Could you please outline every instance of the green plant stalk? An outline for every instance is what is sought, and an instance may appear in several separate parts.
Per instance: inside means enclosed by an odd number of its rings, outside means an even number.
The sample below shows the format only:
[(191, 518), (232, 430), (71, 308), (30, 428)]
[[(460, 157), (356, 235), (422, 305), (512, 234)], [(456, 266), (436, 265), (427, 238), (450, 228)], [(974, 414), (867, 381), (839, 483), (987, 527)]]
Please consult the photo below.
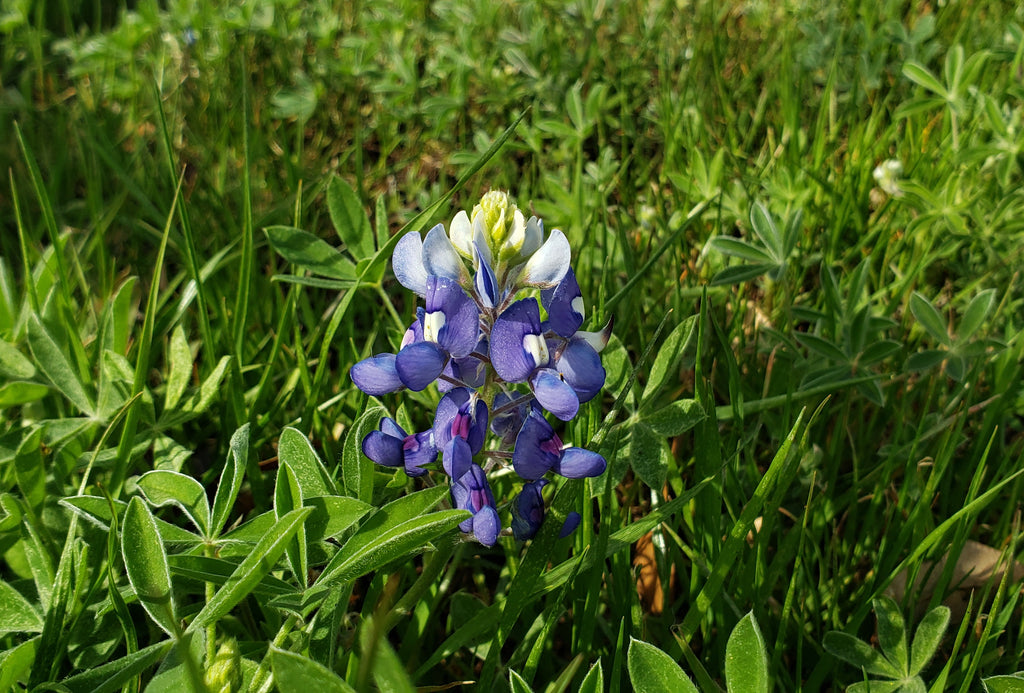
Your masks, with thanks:
[(270, 652), (273, 647), (281, 648), (291, 631), (299, 621), (299, 616), (291, 614), (280, 628), (254, 674), (248, 689), (249, 693), (270, 693), (274, 682), (270, 670)]

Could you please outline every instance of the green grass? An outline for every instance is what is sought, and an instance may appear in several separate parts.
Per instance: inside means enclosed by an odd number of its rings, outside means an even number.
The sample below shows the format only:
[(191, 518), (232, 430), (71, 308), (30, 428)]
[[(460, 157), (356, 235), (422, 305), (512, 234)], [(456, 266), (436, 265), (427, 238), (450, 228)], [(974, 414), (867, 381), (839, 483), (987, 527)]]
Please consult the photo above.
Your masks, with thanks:
[[(19, 691), (62, 680), (72, 690), (108, 688), (197, 687), (221, 659), (221, 681), (258, 691), (313, 680), (381, 689), (509, 680), (510, 667), (534, 690), (576, 690), (598, 660), (605, 690), (630, 690), (649, 642), (681, 664), (702, 689), (724, 684), (730, 632), (755, 642), (746, 614), (753, 611), (775, 690), (843, 690), (867, 677), (822, 645), (835, 630), (884, 646), (891, 585), (901, 572), (938, 581), (894, 597), (910, 634), (928, 611), (963, 591), (960, 558), (969, 540), (993, 547), (1005, 567), (1019, 551), (1022, 468), (1022, 324), (1024, 17), (1014, 3), (505, 3), (232, 3), (228, 9), (146, 1), (112, 12), (102, 3), (5, 6), (0, 21), (0, 158), (8, 178), (0, 193), (0, 625), (0, 682)], [(568, 236), (592, 330), (615, 316), (605, 395), (584, 406), (562, 438), (603, 452), (610, 472), (595, 480), (561, 483), (551, 513), (583, 512), (586, 521), (570, 540), (558, 540), (554, 521), (527, 547), (504, 538), (494, 550), (461, 541), (441, 494), (361, 458), (358, 440), (386, 412), (420, 431), (438, 401), (436, 390), (368, 399), (347, 378), (353, 362), (397, 345), (416, 304), (385, 267), (400, 228), (423, 230), (471, 206), (488, 189), (502, 189)], [(1017, 672), (1024, 648), (1020, 574), (977, 578), (967, 614), (956, 611), (922, 678), (935, 691), (980, 690), (979, 679)], [(340, 251), (318, 275), (273, 241), (290, 228), (306, 230)], [(650, 531), (646, 556), (664, 597), (660, 612), (638, 594), (637, 542)], [(902, 163), (897, 189), (884, 191), (872, 171), (889, 158)], [(164, 552), (136, 558), (123, 549), (156, 533)], [(342, 223), (331, 201), (346, 186), (356, 191)], [(151, 485), (166, 480), (177, 503), (160, 504)], [(508, 476), (493, 482), (500, 501), (515, 493)]]

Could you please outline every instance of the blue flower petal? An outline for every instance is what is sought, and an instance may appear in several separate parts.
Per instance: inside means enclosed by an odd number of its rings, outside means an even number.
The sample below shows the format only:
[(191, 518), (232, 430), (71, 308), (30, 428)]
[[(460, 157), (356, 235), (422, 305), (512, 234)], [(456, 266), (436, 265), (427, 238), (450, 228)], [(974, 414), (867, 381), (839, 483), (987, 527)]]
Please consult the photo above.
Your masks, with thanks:
[(572, 534), (576, 530), (580, 523), (582, 518), (578, 512), (573, 511), (568, 514), (559, 534), (559, 538), (564, 538)]
[(402, 447), (402, 439), (387, 434), (378, 430), (369, 433), (362, 441), (362, 450), (365, 456), (378, 464), (390, 467), (400, 467), (404, 465), (404, 457)]
[(472, 519), (472, 531), (477, 541), (486, 546), (494, 546), (501, 529), (500, 519), (495, 508), (487, 506), (476, 513)]
[(431, 429), (414, 435), (406, 436), (403, 441), (404, 462), (406, 473), (411, 477), (421, 476), (427, 473), (423, 466), (436, 461), (438, 451), (434, 444), (433, 433)]
[(552, 289), (546, 289), (541, 291), (541, 302), (548, 314), (548, 325), (558, 334), (567, 339), (573, 336), (585, 320), (585, 311), (581, 292), (573, 271), (570, 267), (561, 281)]
[(601, 363), (600, 357), (587, 341), (580, 339), (572, 339), (561, 351), (555, 361), (555, 367), (564, 379), (575, 391), (581, 403), (588, 401), (594, 397), (604, 386), (606, 373)]
[(562, 421), (569, 421), (575, 416), (579, 408), (579, 398), (572, 386), (563, 380), (556, 370), (549, 368), (544, 368), (536, 371), (530, 378), (530, 386), (535, 397), (542, 407), (553, 414)]
[(363, 360), (353, 365), (350, 371), (350, 376), (353, 382), (360, 390), (369, 395), (376, 396), (397, 391), (403, 388), (404, 384), (399, 375), (396, 366), (396, 355), (388, 353), (384, 353)]
[(459, 358), (468, 356), (475, 348), (480, 338), (479, 317), (479, 310), (474, 302), (455, 281), (443, 277), (431, 276), (427, 278), (426, 311), (428, 321), (433, 313), (440, 312), (444, 315), (444, 322), (437, 335), (437, 343), (454, 357)]
[(453, 479), (460, 479), (469, 471), (472, 464), (472, 454), (469, 444), (463, 439), (459, 437), (454, 437), (444, 447), (442, 451), (442, 465), (445, 472)]
[(396, 357), (395, 366), (399, 377), (404, 385), (414, 391), (422, 391), (440, 375), (447, 360), (447, 356), (436, 344), (426, 341), (421, 341), (409, 345), (402, 349)]
[(600, 454), (581, 448), (572, 447), (564, 450), (560, 458), (553, 466), (553, 472), (569, 478), (597, 477), (604, 473), (607, 465), (606, 461)]
[(428, 232), (423, 242), (423, 261), (427, 274), (446, 278), (458, 283), (466, 272), (465, 267), (447, 234), (442, 224), (438, 224)]
[(475, 282), (476, 291), (481, 301), (486, 307), (491, 308), (498, 304), (501, 298), (496, 276), (488, 261), (484, 259), (478, 245), (474, 246), (475, 260), (477, 267)]
[(516, 439), (512, 460), (515, 471), (524, 480), (536, 480), (544, 476), (558, 461), (561, 444), (550, 424), (535, 410), (531, 409)]
[(524, 541), (532, 538), (539, 529), (544, 518), (545, 510), (543, 497), (541, 491), (548, 482), (544, 478), (540, 480), (526, 483), (512, 504), (512, 522), (511, 526), (514, 536), (517, 540)]
[(490, 334), (490, 358), (495, 371), (504, 381), (511, 383), (524, 382), (535, 368), (547, 365), (538, 362), (546, 357), (547, 348), (541, 335), (541, 324), (536, 299), (528, 298), (517, 301), (504, 310), (495, 321)]
[(393, 270), (399, 282), (408, 289), (421, 296), (425, 295), (428, 272), (425, 267), (423, 257), (423, 243), (418, 233), (408, 233), (399, 240), (394, 249), (392, 259)]

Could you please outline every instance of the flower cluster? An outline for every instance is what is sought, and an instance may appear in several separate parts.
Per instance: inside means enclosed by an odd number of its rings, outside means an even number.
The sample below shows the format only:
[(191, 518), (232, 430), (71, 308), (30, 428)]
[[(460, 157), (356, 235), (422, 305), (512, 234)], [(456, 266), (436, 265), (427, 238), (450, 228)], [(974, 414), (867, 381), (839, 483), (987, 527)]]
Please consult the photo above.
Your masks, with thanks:
[[(403, 468), (409, 476), (423, 476), (440, 455), (442, 469), (449, 477), (453, 505), (473, 513), (460, 527), (485, 545), (494, 545), (501, 531), (499, 512), (485, 472), (508, 462), (525, 483), (511, 505), (511, 533), (521, 541), (535, 536), (544, 517), (543, 489), (548, 471), (568, 478), (596, 477), (605, 471), (606, 461), (598, 453), (564, 445), (544, 413), (566, 422), (604, 386), (605, 374), (599, 355), (611, 335), (611, 323), (598, 332), (580, 331), (586, 315), (580, 289), (570, 264), (570, 247), (563, 233), (555, 228), (546, 238), (542, 222), (535, 217), (527, 219), (504, 192), (487, 192), (470, 215), (460, 210), (448, 228), (438, 224), (422, 238), (416, 233), (405, 235), (394, 248), (393, 269), (400, 283), (424, 299), (396, 354), (378, 354), (353, 365), (349, 375), (364, 393), (377, 396), (405, 389), (420, 391), (436, 381), (442, 395), (430, 430), (409, 434), (388, 417), (362, 441), (363, 454), (380, 465)], [(580, 517), (573, 513), (566, 522), (562, 534), (573, 532)], [(488, 430), (495, 438), (487, 444)]]

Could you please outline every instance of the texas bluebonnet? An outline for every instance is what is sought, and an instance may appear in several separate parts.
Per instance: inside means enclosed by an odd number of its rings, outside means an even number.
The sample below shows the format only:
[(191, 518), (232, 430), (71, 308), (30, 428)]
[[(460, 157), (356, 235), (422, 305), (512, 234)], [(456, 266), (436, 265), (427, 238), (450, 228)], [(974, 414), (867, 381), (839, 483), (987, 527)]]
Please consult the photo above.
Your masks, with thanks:
[[(580, 331), (586, 317), (580, 288), (570, 264), (570, 247), (563, 233), (555, 228), (546, 238), (543, 223), (537, 217), (526, 218), (504, 192), (486, 193), (470, 214), (460, 210), (446, 229), (439, 223), (422, 238), (414, 233), (402, 237), (395, 247), (391, 263), (398, 281), (425, 301), (404, 336), (398, 354), (378, 354), (353, 365), (349, 375), (363, 392), (376, 396), (407, 389), (419, 392), (435, 382), (443, 394), (429, 430), (408, 435), (393, 419), (386, 418), (363, 440), (363, 453), (377, 464), (402, 468), (411, 476), (425, 475), (441, 455), (441, 469), (449, 478), (453, 505), (473, 514), (459, 526), (484, 545), (493, 545), (502, 531), (499, 512), (486, 473), (507, 463), (525, 483), (510, 505), (512, 535), (521, 540), (534, 537), (544, 517), (543, 490), (548, 472), (570, 478), (595, 477), (605, 472), (606, 460), (594, 451), (564, 445), (544, 413), (567, 422), (604, 387), (605, 375), (599, 355), (611, 336), (611, 322), (598, 332)], [(561, 530), (564, 537), (579, 525), (580, 515), (571, 512)], [(497, 438), (488, 446), (488, 430)]]

